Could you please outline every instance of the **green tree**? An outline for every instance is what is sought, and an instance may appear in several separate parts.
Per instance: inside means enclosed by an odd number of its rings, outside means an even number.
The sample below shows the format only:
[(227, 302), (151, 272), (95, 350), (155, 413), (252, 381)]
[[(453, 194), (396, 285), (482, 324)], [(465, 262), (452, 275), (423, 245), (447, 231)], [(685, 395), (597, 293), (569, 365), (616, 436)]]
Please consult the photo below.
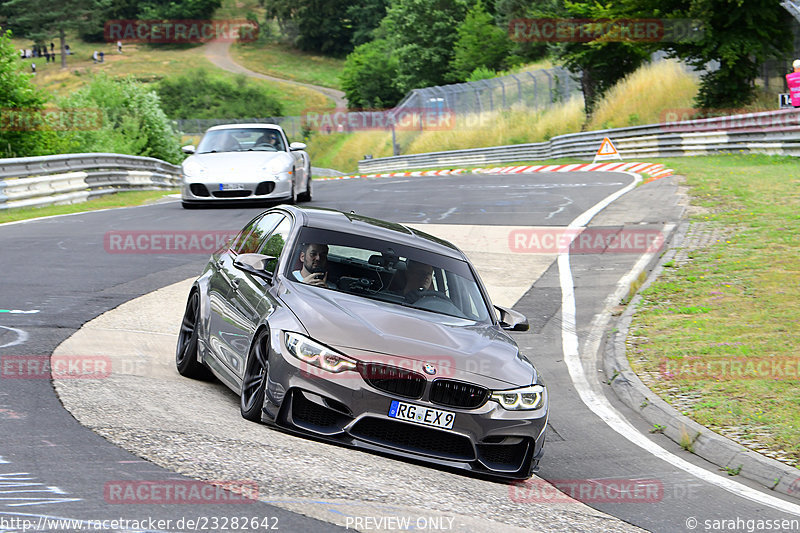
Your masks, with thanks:
[(374, 32), (379, 26), (386, 13), (387, 8), (389, 4), (389, 0), (362, 0), (351, 5), (347, 9), (347, 17), (351, 22), (353, 27), (352, 40), (353, 47), (372, 41), (374, 37)]
[[(496, 0), (494, 4), (494, 17), (498, 26), (508, 31), (513, 21), (530, 17), (533, 8), (542, 13), (556, 13), (563, 10), (562, 0), (539, 0), (534, 4), (529, 0)], [(531, 41), (513, 41), (510, 53), (512, 63), (535, 61), (546, 57), (550, 51), (546, 43)]]
[(792, 50), (791, 17), (778, 1), (767, 0), (627, 0), (636, 8), (652, 17), (694, 19), (702, 23), (703, 35), (701, 39), (688, 39), (664, 43), (671, 53), (699, 69), (706, 69), (709, 62), (716, 61), (720, 67), (708, 71), (701, 76), (701, 85), (695, 102), (699, 107), (722, 108), (734, 108), (751, 103), (755, 94), (755, 80), (758, 74), (758, 67), (765, 59), (789, 57)]
[[(579, 75), (584, 99), (586, 115), (590, 116), (596, 104), (609, 89), (620, 80), (637, 69), (649, 58), (651, 50), (644, 43), (619, 35), (609, 36), (598, 31), (598, 37), (587, 42), (567, 42), (554, 45), (555, 54), (563, 61), (565, 67), (575, 74)], [(617, 6), (609, 2), (605, 4), (598, 2), (573, 2), (566, 0), (564, 7), (566, 17), (574, 19), (609, 20), (624, 19), (630, 17), (630, 11), (621, 6)]]
[(263, 3), (267, 10), (267, 18), (277, 18), (284, 34), (288, 35), (293, 44), (302, 50), (316, 52), (336, 56), (344, 55), (352, 50), (352, 42), (353, 28), (347, 14), (350, 4), (349, 0), (272, 0), (268, 2), (264, 0)]
[(112, 0), (61, 0), (57, 1), (39, 0), (8, 0), (2, 4), (2, 14), (13, 22), (13, 28), (15, 32), (41, 44), (46, 43), (56, 35), (60, 42), (61, 67), (66, 69), (66, 31), (75, 30), (81, 33), (89, 33), (96, 32), (103, 27)]
[(0, 156), (5, 157), (40, 155), (46, 152), (43, 141), (46, 133), (35, 131), (21, 131), (15, 117), (24, 116), (42, 108), (45, 101), (45, 95), (35, 87), (31, 81), (32, 76), (23, 72), (23, 65), (16, 50), (10, 41), (11, 31), (4, 31), (0, 27)]
[(398, 68), (398, 61), (392, 54), (392, 45), (384, 39), (380, 39), (358, 46), (347, 58), (340, 79), (350, 108), (373, 108), (390, 107), (394, 105), (403, 97), (404, 93), (397, 88), (395, 84)]
[(508, 56), (512, 46), (507, 30), (497, 27), (494, 23), (493, 17), (486, 10), (482, 2), (478, 0), (472, 8), (468, 11), (464, 20), (458, 27), (454, 55), (450, 65), (449, 79), (458, 82), (464, 81), (479, 67), (495, 71), (500, 70), (507, 65)]
[(393, 0), (376, 34), (384, 38), (392, 45), (393, 55), (398, 61), (397, 88), (404, 93), (416, 88), (439, 85), (446, 82), (450, 63), (453, 58), (458, 26), (465, 18), (467, 7), (465, 0)]

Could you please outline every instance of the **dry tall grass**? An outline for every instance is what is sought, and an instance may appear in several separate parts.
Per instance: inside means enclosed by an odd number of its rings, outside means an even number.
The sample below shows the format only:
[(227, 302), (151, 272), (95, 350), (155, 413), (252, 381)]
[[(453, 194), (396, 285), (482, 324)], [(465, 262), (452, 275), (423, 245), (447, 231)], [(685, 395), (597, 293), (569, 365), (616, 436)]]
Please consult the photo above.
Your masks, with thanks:
[(664, 114), (669, 111), (688, 109), (694, 107), (693, 101), (698, 89), (698, 81), (696, 76), (690, 73), (680, 64), (671, 60), (648, 64), (638, 69), (611, 88), (596, 108), (586, 130), (593, 130), (659, 123), (667, 121)]
[(485, 147), (546, 141), (557, 135), (579, 131), (584, 119), (582, 98), (576, 97), (563, 104), (544, 110), (534, 110), (523, 107), (519, 107), (504, 111), (487, 112), (460, 117), (454, 128), (435, 131), (426, 131), (418, 134), (403, 153), (423, 153), (435, 151)]

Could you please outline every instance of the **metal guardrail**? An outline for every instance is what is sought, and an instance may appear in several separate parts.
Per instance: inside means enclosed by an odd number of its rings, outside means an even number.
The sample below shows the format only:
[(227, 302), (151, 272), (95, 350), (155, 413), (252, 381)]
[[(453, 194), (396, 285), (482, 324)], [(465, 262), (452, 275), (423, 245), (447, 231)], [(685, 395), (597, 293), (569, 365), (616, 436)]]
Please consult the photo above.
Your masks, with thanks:
[(154, 158), (102, 153), (84, 153), (22, 158), (0, 159), (0, 210), (16, 207), (39, 206), (79, 202), (106, 194), (126, 190), (159, 189), (171, 189), (180, 185), (180, 167)]
[(687, 156), (737, 152), (800, 156), (800, 109), (781, 110), (613, 129), (562, 135), (545, 142), (406, 155), (359, 160), (359, 172), (368, 173), (439, 167), (483, 165), (562, 158), (593, 159), (604, 137), (610, 137), (623, 159)]
[[(546, 142), (409, 155), (363, 160), (359, 162), (359, 172), (382, 172), (420, 168), (474, 166), (562, 158), (592, 159), (605, 136), (611, 138), (623, 159), (634, 159), (698, 155), (738, 152), (800, 156), (800, 109), (783, 110), (579, 133), (558, 136)], [(180, 185), (180, 167), (152, 158), (114, 154), (87, 153), (10, 159), (0, 159), (0, 210), (13, 207), (36, 206), (83, 201), (92, 197), (122, 190), (172, 188)]]

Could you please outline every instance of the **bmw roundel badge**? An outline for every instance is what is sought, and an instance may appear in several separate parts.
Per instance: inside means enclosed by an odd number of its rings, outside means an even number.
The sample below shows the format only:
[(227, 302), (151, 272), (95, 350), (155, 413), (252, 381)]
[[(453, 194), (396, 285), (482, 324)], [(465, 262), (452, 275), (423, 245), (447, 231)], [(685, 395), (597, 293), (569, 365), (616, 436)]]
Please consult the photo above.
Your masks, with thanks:
[(429, 363), (425, 363), (423, 367), (424, 372), (429, 375), (434, 375), (436, 374), (436, 370), (435, 366)]

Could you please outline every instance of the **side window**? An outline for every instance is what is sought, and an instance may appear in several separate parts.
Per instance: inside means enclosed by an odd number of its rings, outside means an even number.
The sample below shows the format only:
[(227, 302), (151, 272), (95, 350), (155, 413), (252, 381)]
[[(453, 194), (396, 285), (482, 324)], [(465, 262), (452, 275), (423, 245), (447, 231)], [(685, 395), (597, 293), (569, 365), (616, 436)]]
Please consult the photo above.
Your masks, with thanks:
[[(258, 253), (279, 258), (287, 241), (289, 233), (291, 229), (291, 219), (287, 217), (281, 217), (283, 218), (272, 233), (264, 240), (259, 248)], [(274, 273), (278, 261), (271, 261), (267, 266), (267, 270)]]
[(231, 248), (238, 254), (247, 253), (256, 253), (260, 243), (265, 235), (267, 235), (285, 216), (279, 213), (270, 213), (256, 220), (242, 231), (234, 244)]

